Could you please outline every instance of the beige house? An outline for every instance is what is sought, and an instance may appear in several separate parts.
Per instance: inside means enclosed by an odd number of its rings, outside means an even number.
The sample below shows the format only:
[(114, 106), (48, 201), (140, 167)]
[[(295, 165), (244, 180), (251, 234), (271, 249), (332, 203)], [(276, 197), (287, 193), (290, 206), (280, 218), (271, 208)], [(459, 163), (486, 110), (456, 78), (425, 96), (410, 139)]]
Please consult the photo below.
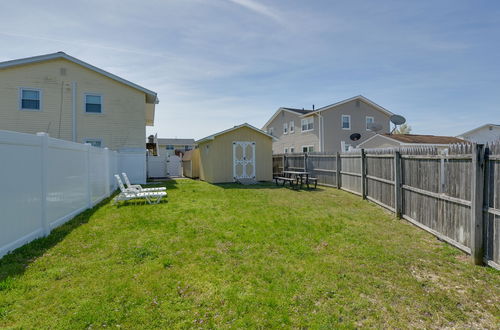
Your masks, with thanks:
[(359, 144), (357, 147), (366, 149), (375, 148), (384, 148), (407, 147), (414, 147), (431, 146), (436, 147), (439, 149), (446, 149), (452, 144), (466, 143), (468, 142), (455, 137), (445, 136), (424, 135), (404, 134), (389, 134), (377, 134)]
[[(263, 127), (263, 130), (277, 138), (273, 144), (273, 153), (314, 152), (322, 152), (333, 153), (343, 151), (356, 146), (375, 134), (367, 128), (370, 124), (375, 123), (380, 124), (382, 128), (381, 132), (390, 132), (390, 118), (393, 113), (361, 95), (314, 110), (287, 108), (279, 108)], [(350, 136), (354, 133), (359, 133), (362, 137), (357, 141), (351, 141)]]
[(265, 132), (246, 123), (209, 136), (197, 141), (198, 148), (193, 151), (199, 154), (191, 158), (194, 159), (199, 157), (199, 178), (210, 183), (220, 183), (250, 180), (259, 181), (272, 181), (272, 145), (273, 137)]
[(184, 152), (194, 149), (195, 145), (195, 140), (187, 138), (158, 138), (157, 140), (158, 150), (159, 154), (164, 154), (171, 155), (175, 154), (175, 151), (179, 151)]
[(145, 151), (145, 126), (154, 126), (155, 106), (158, 102), (157, 94), (152, 91), (61, 52), (50, 54), (15, 60), (0, 63), (0, 129), (30, 133), (47, 132), (51, 137), (83, 143), (88, 143), (100, 147), (108, 147), (114, 150)]

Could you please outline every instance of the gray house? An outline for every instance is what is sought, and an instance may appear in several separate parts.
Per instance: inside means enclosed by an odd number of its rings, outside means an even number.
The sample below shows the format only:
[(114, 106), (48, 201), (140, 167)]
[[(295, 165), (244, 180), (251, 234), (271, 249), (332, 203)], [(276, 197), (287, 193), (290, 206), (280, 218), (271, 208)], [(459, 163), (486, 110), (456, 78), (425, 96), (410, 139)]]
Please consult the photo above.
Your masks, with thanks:
[[(367, 128), (372, 123), (379, 123), (383, 129), (378, 133), (388, 133), (390, 129), (390, 117), (393, 113), (360, 95), (315, 110), (299, 109), (280, 107), (264, 126), (263, 130), (278, 138), (273, 143), (273, 153), (314, 152), (336, 153), (354, 147), (376, 134)], [(359, 133), (362, 137), (357, 141), (351, 141), (350, 136), (354, 133)]]

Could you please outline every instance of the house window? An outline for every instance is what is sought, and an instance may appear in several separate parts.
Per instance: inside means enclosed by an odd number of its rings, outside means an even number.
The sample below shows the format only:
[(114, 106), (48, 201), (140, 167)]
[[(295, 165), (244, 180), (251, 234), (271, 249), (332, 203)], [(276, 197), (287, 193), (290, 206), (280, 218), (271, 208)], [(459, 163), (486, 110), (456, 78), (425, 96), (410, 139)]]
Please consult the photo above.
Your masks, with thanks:
[(350, 151), (349, 150), (351, 147), (351, 145), (346, 143), (344, 142), (346, 141), (341, 141), (341, 151), (344, 152)]
[(85, 112), (88, 113), (102, 113), (102, 97), (101, 95), (93, 94), (85, 94)]
[(284, 123), (283, 126), (283, 134), (287, 134), (288, 132), (288, 123)]
[(100, 147), (98, 148), (102, 147), (103, 144), (101, 139), (86, 139), (85, 138), (84, 143), (87, 143), (94, 147)]
[(288, 148), (284, 148), (284, 152), (285, 154), (288, 153)]
[(305, 132), (310, 131), (314, 129), (314, 117), (307, 117), (309, 118), (302, 119), (301, 122), (301, 128), (302, 132)]
[(374, 123), (374, 117), (367, 116), (366, 119), (366, 130), (369, 130), (370, 126), (370, 125)]
[(302, 152), (314, 152), (314, 146), (310, 145), (311, 146), (302, 146)]
[(166, 150), (174, 150), (174, 145), (166, 145)]
[(294, 133), (294, 121), (290, 121), (289, 126), (289, 131), (290, 133)]
[(20, 88), (20, 100), (19, 109), (22, 110), (41, 110), (41, 90), (35, 89)]
[(342, 129), (349, 130), (351, 129), (351, 116), (349, 115), (342, 115), (342, 120), (341, 125), (342, 123)]
[(295, 152), (294, 147), (290, 147), (290, 153), (294, 153)]
[(268, 134), (271, 135), (275, 135), (273, 134), (274, 132), (274, 128), (272, 127), (271, 126), (268, 130)]
[(185, 151), (188, 151), (192, 149), (190, 145), (185, 145), (184, 148)]

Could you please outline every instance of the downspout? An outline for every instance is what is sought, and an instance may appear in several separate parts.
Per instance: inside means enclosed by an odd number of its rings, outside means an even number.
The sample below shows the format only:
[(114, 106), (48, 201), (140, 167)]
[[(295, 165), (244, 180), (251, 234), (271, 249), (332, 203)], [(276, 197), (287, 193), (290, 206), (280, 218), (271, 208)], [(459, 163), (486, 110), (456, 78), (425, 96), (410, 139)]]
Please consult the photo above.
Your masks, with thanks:
[(72, 84), (72, 140), (73, 142), (77, 142), (76, 127), (77, 120), (76, 119), (77, 112), (76, 110), (77, 106), (76, 108), (77, 99), (76, 101), (77, 91), (76, 92), (77, 85), (75, 81), (73, 81)]
[(323, 152), (324, 148), (323, 127), (323, 117), (319, 114), (321, 113), (316, 113), (316, 114), (318, 117), (319, 141), (319, 152)]

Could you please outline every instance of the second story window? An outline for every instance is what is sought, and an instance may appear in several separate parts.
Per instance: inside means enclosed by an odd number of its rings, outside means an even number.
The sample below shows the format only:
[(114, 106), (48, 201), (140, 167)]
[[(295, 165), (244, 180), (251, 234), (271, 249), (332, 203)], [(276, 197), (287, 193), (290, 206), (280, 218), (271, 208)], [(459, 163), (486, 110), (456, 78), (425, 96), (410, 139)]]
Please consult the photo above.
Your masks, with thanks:
[(20, 100), (19, 109), (22, 110), (41, 110), (41, 91), (37, 89), (20, 88)]
[(302, 132), (310, 131), (314, 129), (314, 117), (307, 117), (309, 118), (302, 119), (301, 122), (301, 128)]
[(102, 96), (97, 94), (86, 94), (85, 97), (85, 112), (88, 113), (102, 113)]
[(342, 129), (349, 130), (351, 129), (351, 116), (349, 115), (342, 115), (341, 120), (341, 125)]
[(284, 123), (283, 126), (283, 134), (288, 134), (288, 123)]
[(84, 143), (87, 143), (94, 147), (100, 147), (98, 148), (102, 147), (103, 144), (101, 139), (86, 139), (85, 138)]
[(369, 130), (370, 126), (370, 125), (374, 123), (374, 117), (367, 116), (366, 119), (366, 130)]
[(189, 145), (185, 145), (184, 148), (185, 152), (186, 151), (192, 150), (192, 147)]
[(289, 131), (290, 133), (294, 133), (294, 121), (290, 121), (289, 126)]
[(174, 145), (167, 145), (166, 148), (166, 150), (174, 150)]

